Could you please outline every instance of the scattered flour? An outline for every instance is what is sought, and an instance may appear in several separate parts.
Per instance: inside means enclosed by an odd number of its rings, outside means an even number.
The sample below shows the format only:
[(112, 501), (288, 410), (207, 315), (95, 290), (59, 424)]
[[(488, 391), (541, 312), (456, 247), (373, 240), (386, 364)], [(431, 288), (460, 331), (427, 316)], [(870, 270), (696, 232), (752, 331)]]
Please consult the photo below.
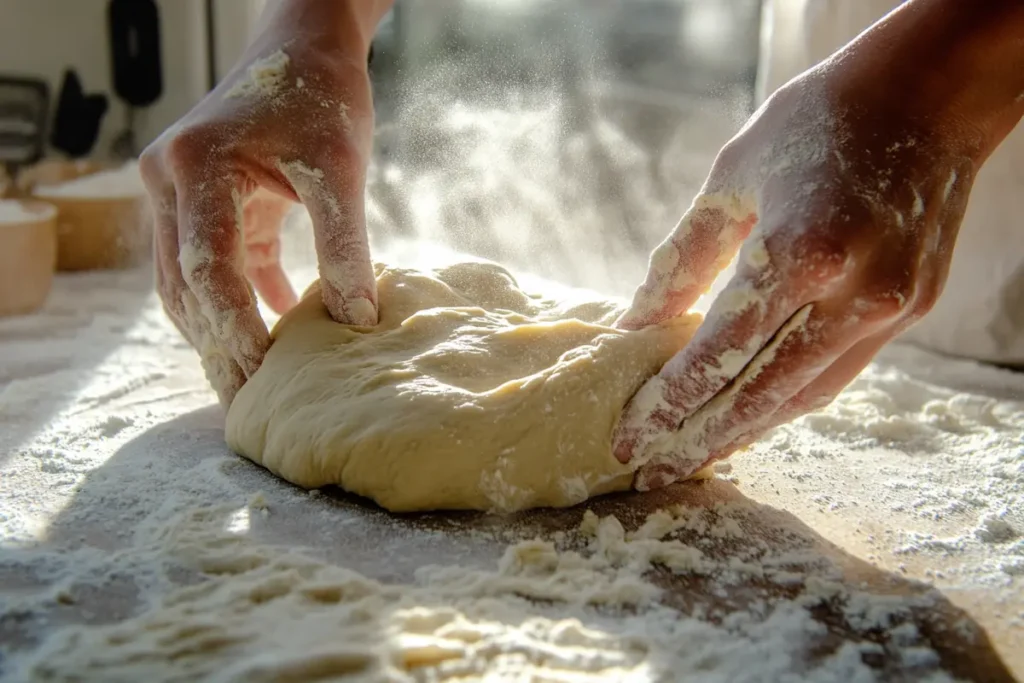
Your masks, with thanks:
[(1024, 400), (1024, 376), (970, 362), (936, 358), (908, 347), (889, 346), (830, 406), (785, 425), (733, 461), (755, 478), (770, 469), (785, 485), (787, 508), (805, 507), (858, 528), (878, 530), (863, 537), (869, 559), (886, 568), (897, 569), (911, 561), (926, 578), (953, 589), (1000, 586), (1007, 596), (1019, 595), (1019, 544), (1024, 522)]
[[(222, 680), (308, 679), (349, 671), (355, 680), (439, 680), (490, 675), (493, 680), (673, 680), (681, 670), (697, 672), (705, 680), (877, 681), (879, 661), (915, 677), (944, 680), (934, 648), (914, 615), (928, 612), (937, 596), (926, 591), (904, 598), (854, 584), (796, 528), (764, 521), (766, 507), (742, 498), (707, 509), (674, 504), (632, 521), (587, 513), (577, 525), (553, 531), (502, 518), (462, 524), (450, 519), (438, 530), (292, 489), (225, 451), (221, 415), (193, 354), (167, 321), (150, 289), (151, 274), (145, 271), (60, 277), (50, 302), (40, 316), (0, 322), (0, 620), (7, 655), (0, 676), (19, 669), (50, 680), (196, 680), (215, 670)], [(777, 470), (806, 477), (872, 446), (871, 420), (902, 420), (927, 427), (903, 430), (912, 445), (900, 457), (920, 459), (935, 473), (936, 434), (987, 440), (1012, 476), (1020, 453), (999, 446), (999, 438), (1021, 437), (1013, 402), (983, 403), (912, 379), (875, 366), (827, 411), (785, 428), (758, 449), (715, 468), (722, 477), (738, 471), (746, 480), (774, 481), (755, 472), (762, 456)], [(1006, 529), (1019, 530), (1019, 499), (1006, 489), (991, 492), (991, 509), (963, 517), (957, 559), (978, 570), (957, 575), (964, 581), (985, 581), (990, 562), (1002, 557), (1004, 581), (1019, 581), (1024, 569), (1024, 545)], [(788, 508), (818, 495), (840, 503), (837, 515), (905, 490), (871, 477), (787, 494)], [(834, 442), (831, 431), (856, 402), (867, 381), (893, 395), (908, 385), (902, 409), (878, 399)], [(837, 641), (815, 613), (831, 609), (848, 636)], [(924, 485), (929, 478), (909, 469), (896, 478)], [(1017, 384), (999, 372), (1007, 390)]]
[[(135, 618), (111, 626), (72, 627), (56, 634), (24, 667), (31, 680), (184, 681), (318, 680), (334, 676), (353, 681), (448, 680), (677, 680), (682, 671), (701, 675), (702, 680), (776, 681), (793, 676), (812, 681), (875, 681), (877, 677), (861, 656), (892, 648), (908, 670), (936, 681), (950, 679), (935, 671), (938, 657), (906, 618), (915, 603), (902, 597), (884, 598), (847, 590), (825, 580), (809, 581), (797, 597), (716, 619), (698, 607), (689, 614), (657, 602), (663, 591), (643, 575), (659, 565), (678, 575), (711, 575), (728, 585), (731, 576), (754, 572), (772, 581), (772, 562), (720, 561), (668, 535), (707, 515), (726, 520), (724, 536), (745, 535), (739, 526), (744, 510), (658, 512), (631, 535), (615, 517), (599, 518), (588, 510), (578, 530), (561, 533), (559, 543), (538, 538), (509, 545), (494, 568), (480, 569), (456, 565), (421, 567), (410, 584), (387, 584), (294, 550), (286, 551), (251, 542), (237, 522), (246, 508), (219, 507), (191, 510), (151, 535), (153, 555), (165, 555), (209, 578), (177, 590)], [(811, 651), (826, 644), (829, 631), (808, 611), (825, 601), (839, 601), (849, 624), (865, 633), (863, 640), (847, 642), (822, 658)], [(885, 647), (865, 637), (868, 632), (881, 628), (890, 631)]]
[(42, 220), (52, 216), (52, 207), (49, 212), (31, 209), (20, 201), (16, 200), (0, 200), (0, 225), (8, 225)]

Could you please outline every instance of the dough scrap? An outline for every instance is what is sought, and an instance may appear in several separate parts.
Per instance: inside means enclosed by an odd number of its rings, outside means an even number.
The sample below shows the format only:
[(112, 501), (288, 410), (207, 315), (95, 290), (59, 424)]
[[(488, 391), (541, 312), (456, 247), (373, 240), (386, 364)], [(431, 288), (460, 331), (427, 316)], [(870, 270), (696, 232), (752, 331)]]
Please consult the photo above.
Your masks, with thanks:
[(381, 320), (372, 329), (334, 323), (322, 303), (319, 286), (314, 283), (298, 306), (281, 319), (272, 334), (274, 341), (260, 369), (238, 393), (227, 415), (226, 436), (229, 447), (294, 484), (310, 489), (335, 484), (395, 512), (450, 509), (512, 511), (536, 507), (567, 507), (596, 495), (630, 488), (634, 466), (619, 464), (610, 451), (611, 434), (621, 409), (637, 389), (690, 340), (701, 319), (694, 313), (634, 332), (610, 328), (621, 309), (612, 301), (560, 302), (524, 292), (506, 269), (491, 263), (471, 262), (444, 267), (431, 273), (376, 265)]

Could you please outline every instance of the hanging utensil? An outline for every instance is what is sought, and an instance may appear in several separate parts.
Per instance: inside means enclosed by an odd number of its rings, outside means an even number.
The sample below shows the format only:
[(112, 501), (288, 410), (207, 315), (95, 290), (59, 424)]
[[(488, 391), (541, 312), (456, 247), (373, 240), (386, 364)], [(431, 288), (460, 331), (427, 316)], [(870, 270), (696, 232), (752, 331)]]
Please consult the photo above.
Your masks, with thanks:
[(108, 7), (108, 20), (111, 55), (113, 88), (116, 94), (126, 105), (126, 127), (114, 142), (114, 154), (123, 158), (130, 158), (137, 155), (135, 120), (136, 109), (149, 106), (158, 100), (163, 90), (160, 37), (159, 10), (154, 0), (110, 0)]
[(65, 73), (60, 92), (51, 137), (52, 146), (73, 158), (82, 158), (88, 156), (94, 147), (99, 136), (102, 119), (108, 108), (108, 101), (106, 95), (99, 93), (88, 94), (84, 92), (80, 79), (74, 69), (68, 69)]
[(46, 120), (49, 100), (49, 88), (44, 80), (7, 76), (0, 76), (0, 161), (11, 178), (15, 177), (18, 168), (35, 162), (42, 156), (44, 148)]

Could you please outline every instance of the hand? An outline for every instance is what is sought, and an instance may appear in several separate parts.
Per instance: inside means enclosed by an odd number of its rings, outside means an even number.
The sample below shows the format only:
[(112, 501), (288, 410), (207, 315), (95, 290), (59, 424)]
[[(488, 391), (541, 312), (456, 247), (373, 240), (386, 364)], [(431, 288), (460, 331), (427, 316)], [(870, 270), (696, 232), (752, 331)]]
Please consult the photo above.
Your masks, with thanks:
[(208, 378), (225, 405), (259, 366), (269, 345), (269, 332), (258, 311), (254, 287), (278, 313), (295, 304), (296, 296), (280, 264), (280, 224), (292, 201), (304, 202), (312, 218), (326, 307), (338, 322), (367, 325), (377, 322), (377, 297), (365, 226), (363, 194), (373, 126), (370, 84), (366, 67), (368, 42), (324, 33), (305, 33), (290, 22), (273, 22), (224, 81), (179, 122), (146, 149), (139, 164), (155, 210), (155, 248), (158, 291), (168, 315), (201, 355)]
[[(962, 103), (977, 104), (979, 97), (948, 96), (904, 61), (906, 81), (890, 61), (892, 38), (877, 30), (776, 93), (721, 152), (701, 192), (674, 232), (652, 255), (648, 276), (618, 326), (632, 330), (686, 312), (739, 248), (737, 272), (712, 305), (694, 340), (637, 393), (625, 410), (614, 436), (614, 452), (619, 461), (639, 463), (634, 486), (642, 491), (670, 484), (754, 441), (768, 429), (830, 402), (884, 344), (930, 309), (942, 288), (973, 180), (983, 160), (1021, 114), (970, 115)], [(976, 52), (963, 62), (976, 67), (983, 62)], [(913, 1), (900, 20), (923, 7)]]

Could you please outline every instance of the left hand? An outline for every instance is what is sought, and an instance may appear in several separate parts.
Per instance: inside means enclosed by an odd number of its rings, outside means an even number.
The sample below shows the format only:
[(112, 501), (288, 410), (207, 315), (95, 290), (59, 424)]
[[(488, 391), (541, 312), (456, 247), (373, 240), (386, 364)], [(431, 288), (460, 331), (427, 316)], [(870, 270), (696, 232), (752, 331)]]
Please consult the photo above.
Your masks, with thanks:
[(157, 289), (168, 315), (199, 353), (208, 378), (223, 404), (228, 406), (241, 386), (257, 371), (271, 342), (268, 328), (258, 309), (254, 289), (279, 314), (296, 304), (296, 296), (279, 261), (281, 221), (293, 201), (301, 201), (310, 214), (321, 276), (323, 301), (332, 318), (341, 323), (373, 325), (378, 318), (376, 286), (365, 226), (364, 196), (366, 168), (372, 147), (373, 109), (367, 62), (368, 43), (377, 19), (371, 3), (359, 1), (294, 0), (272, 4), (267, 24), (233, 70), (183, 118), (147, 147), (140, 159), (140, 169), (154, 206)]

